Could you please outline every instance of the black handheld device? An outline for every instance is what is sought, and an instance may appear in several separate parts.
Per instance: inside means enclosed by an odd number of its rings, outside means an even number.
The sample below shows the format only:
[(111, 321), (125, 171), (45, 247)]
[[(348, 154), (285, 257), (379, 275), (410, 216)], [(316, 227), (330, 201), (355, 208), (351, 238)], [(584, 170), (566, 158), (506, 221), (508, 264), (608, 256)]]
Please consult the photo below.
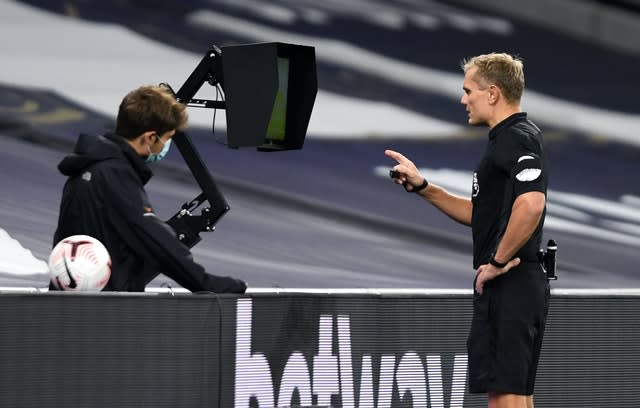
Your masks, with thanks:
[(541, 264), (548, 280), (557, 280), (556, 267), (557, 254), (558, 246), (555, 240), (550, 239), (547, 244), (546, 250), (540, 249), (538, 253), (538, 257)]

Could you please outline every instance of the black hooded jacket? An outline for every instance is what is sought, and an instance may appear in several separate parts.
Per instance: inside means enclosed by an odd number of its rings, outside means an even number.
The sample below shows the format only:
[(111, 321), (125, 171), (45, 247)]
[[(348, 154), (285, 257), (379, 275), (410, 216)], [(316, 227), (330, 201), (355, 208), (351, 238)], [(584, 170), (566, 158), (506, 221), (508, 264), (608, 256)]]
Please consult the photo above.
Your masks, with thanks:
[(201, 291), (243, 293), (247, 287), (243, 281), (228, 277), (219, 277), (205, 273), (204, 268), (195, 262), (188, 248), (177, 239), (172, 228), (156, 216), (143, 187), (153, 175), (147, 164), (123, 138), (112, 133), (98, 137), (83, 135), (79, 137), (73, 153), (62, 160), (58, 166), (59, 171), (68, 177), (63, 191), (57, 228), (54, 239), (54, 245), (68, 236), (82, 234), (92, 236), (102, 242), (110, 253), (112, 264), (112, 275), (104, 290), (117, 291), (144, 291), (146, 285), (160, 273), (165, 274), (187, 289), (193, 292)]

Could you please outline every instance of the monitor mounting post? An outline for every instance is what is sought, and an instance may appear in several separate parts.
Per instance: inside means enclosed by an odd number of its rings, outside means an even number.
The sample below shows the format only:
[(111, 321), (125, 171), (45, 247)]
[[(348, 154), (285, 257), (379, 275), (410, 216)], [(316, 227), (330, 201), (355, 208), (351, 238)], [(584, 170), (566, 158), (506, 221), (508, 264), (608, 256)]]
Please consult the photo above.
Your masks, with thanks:
[[(182, 208), (167, 222), (175, 231), (179, 240), (191, 248), (201, 240), (199, 232), (213, 231), (217, 222), (230, 208), (188, 135), (183, 132), (176, 132), (173, 140), (202, 191), (198, 196), (188, 203), (183, 204)], [(214, 101), (198, 99), (192, 99), (205, 82), (213, 86), (221, 82), (220, 51), (216, 46), (209, 49), (195, 69), (175, 95), (177, 100), (187, 106), (191, 106), (218, 109), (225, 109), (224, 101)], [(206, 201), (210, 204), (204, 208), (199, 216), (192, 212)]]

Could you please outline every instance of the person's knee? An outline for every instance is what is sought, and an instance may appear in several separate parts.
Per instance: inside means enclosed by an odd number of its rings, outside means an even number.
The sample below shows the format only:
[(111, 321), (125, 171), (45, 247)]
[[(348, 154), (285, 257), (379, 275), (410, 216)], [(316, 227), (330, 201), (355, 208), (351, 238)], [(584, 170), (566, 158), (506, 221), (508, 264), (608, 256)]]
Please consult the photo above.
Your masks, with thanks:
[(533, 397), (533, 395), (529, 395), (531, 396), (527, 396), (527, 408), (534, 408)]
[(489, 401), (488, 408), (533, 408), (533, 401), (532, 396), (528, 396), (522, 395), (505, 393), (493, 392), (488, 392)]

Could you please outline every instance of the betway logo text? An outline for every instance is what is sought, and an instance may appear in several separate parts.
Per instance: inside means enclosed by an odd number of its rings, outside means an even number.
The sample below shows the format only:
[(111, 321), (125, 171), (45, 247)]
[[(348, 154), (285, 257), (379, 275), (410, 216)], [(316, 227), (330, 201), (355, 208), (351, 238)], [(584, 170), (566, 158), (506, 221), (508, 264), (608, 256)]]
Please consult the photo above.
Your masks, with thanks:
[[(380, 359), (380, 374), (378, 383), (374, 385), (373, 376), (372, 357), (368, 353), (362, 356), (359, 390), (355, 390), (352, 359), (350, 319), (348, 315), (336, 315), (338, 354), (333, 355), (334, 315), (321, 315), (319, 319), (318, 353), (308, 362), (301, 351), (292, 351), (284, 368), (277, 395), (268, 359), (263, 353), (252, 353), (252, 299), (237, 300), (236, 356), (235, 363), (235, 408), (249, 408), (251, 398), (255, 398), (260, 408), (289, 407), (296, 388), (298, 393), (301, 407), (330, 407), (332, 395), (340, 395), (343, 408), (391, 408), (394, 383), (400, 396), (410, 393), (414, 408), (445, 408), (443, 377), (440, 355), (426, 355), (426, 365), (415, 351), (407, 351), (399, 358), (395, 355), (382, 355)], [(467, 354), (455, 355), (451, 388), (448, 408), (463, 408), (467, 363)], [(359, 392), (356, 406), (355, 391)], [(318, 398), (313, 401), (313, 394)]]

